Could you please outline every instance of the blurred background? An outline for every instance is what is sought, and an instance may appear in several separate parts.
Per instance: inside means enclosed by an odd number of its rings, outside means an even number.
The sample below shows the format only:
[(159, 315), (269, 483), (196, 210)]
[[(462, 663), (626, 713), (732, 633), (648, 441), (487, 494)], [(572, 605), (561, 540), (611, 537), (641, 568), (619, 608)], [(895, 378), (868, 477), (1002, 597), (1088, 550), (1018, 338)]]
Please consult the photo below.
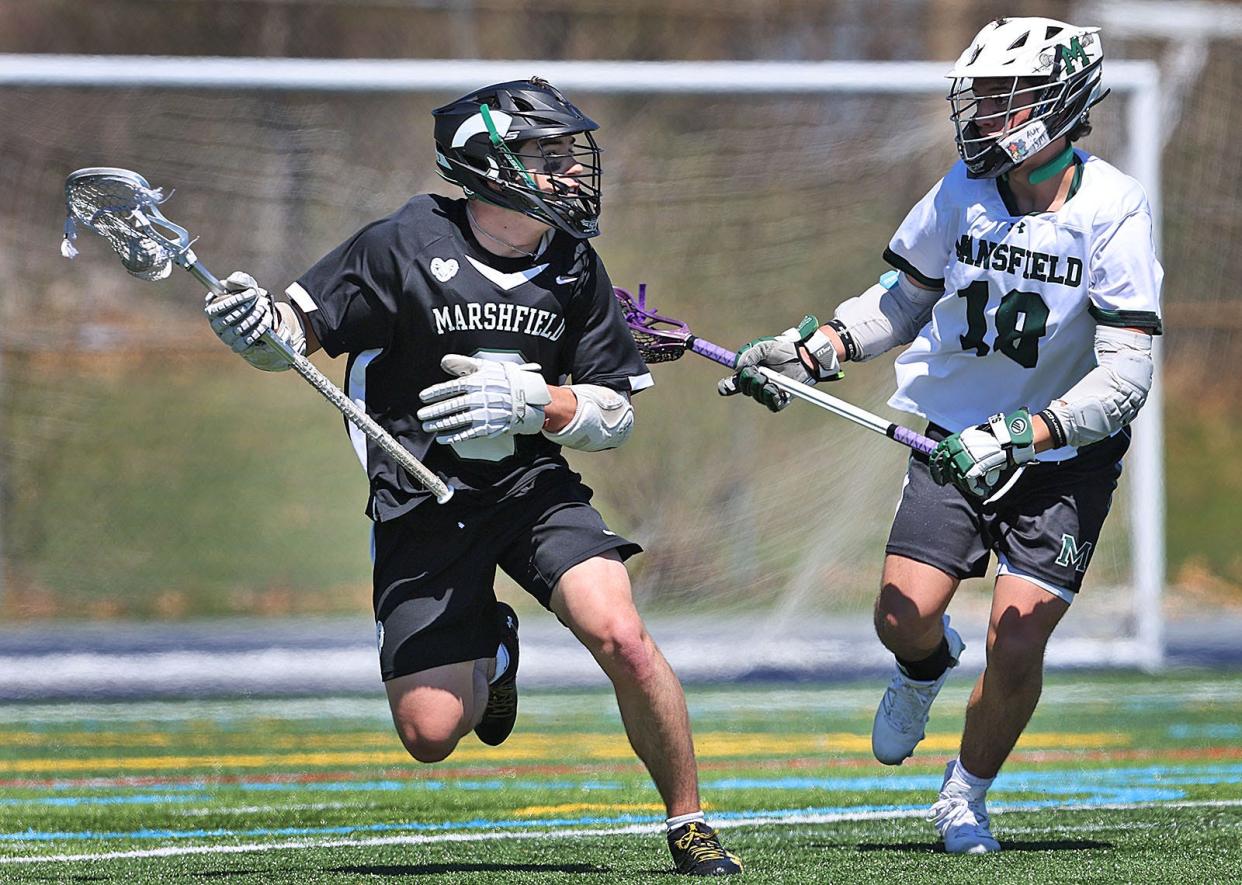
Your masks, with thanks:
[[(365, 480), (337, 415), (293, 375), (261, 375), (219, 345), (200, 313), (201, 291), (186, 273), (154, 285), (128, 277), (101, 241), (83, 232), (74, 264), (59, 257), (65, 174), (84, 165), (123, 165), (176, 192), (164, 211), (201, 238), (195, 251), (220, 276), (241, 267), (277, 292), (335, 244), (420, 191), (451, 192), (434, 174), (429, 110), (465, 90), (391, 93), (80, 86), (5, 87), (0, 102), (0, 649), (43, 696), (72, 673), (87, 681), (99, 660), (85, 657), (52, 678), (38, 656), (55, 651), (279, 646), (296, 651), (341, 646), (334, 668), (374, 687)], [(600, 251), (617, 285), (648, 284), (651, 302), (723, 345), (775, 332), (864, 289), (886, 268), (880, 254), (903, 215), (956, 158), (947, 104), (938, 94), (593, 94), (570, 94), (600, 124), (606, 176)], [(641, 605), (668, 646), (685, 639), (683, 676), (770, 675), (796, 659), (821, 672), (877, 660), (868, 615), (904, 467), (903, 449), (808, 407), (776, 415), (714, 394), (719, 368), (693, 357), (654, 369), (657, 386), (639, 399), (637, 433), (621, 451), (572, 457), (613, 527), (647, 547), (631, 564)], [(539, 0), (277, 0), (0, 2), (0, 53), (407, 59), (906, 61), (950, 62), (985, 22), (1014, 10), (1011, 4), (954, 0)], [(1231, 285), (1242, 276), (1242, 4), (1029, 2), (1020, 12), (1102, 25), (1106, 59), (1147, 59), (1159, 65), (1166, 329), (1163, 374), (1168, 570), (1163, 604), (1172, 642), (1242, 658), (1242, 555), (1238, 547), (1242, 436), (1236, 417), (1242, 309)], [(1107, 640), (1134, 632), (1131, 493), (1125, 483), (1065, 633)], [(915, 427), (883, 404), (892, 387), (891, 357), (852, 368), (832, 392)], [(1092, 112), (1095, 130), (1082, 146), (1124, 166), (1131, 108), (1117, 95)], [(954, 603), (981, 633), (989, 582), (977, 581)], [(777, 649), (752, 667), (737, 645), (738, 626)], [(523, 621), (553, 644), (563, 638), (551, 617)], [(578, 678), (551, 655), (540, 672), (552, 681)], [(318, 364), (339, 384), (345, 365), (320, 359)], [(503, 579), (500, 592), (531, 609)]]

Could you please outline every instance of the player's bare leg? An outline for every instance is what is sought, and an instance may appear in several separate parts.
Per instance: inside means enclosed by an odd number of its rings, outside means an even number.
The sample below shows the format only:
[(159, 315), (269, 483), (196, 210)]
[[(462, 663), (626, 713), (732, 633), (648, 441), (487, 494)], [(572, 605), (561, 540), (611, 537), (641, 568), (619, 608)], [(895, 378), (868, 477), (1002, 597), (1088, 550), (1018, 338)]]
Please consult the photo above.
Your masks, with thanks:
[(637, 755), (645, 763), (671, 817), (699, 810), (697, 770), (685, 697), (679, 681), (646, 630), (633, 602), (628, 574), (616, 553), (610, 552), (574, 566), (562, 578), (551, 596), (551, 608), (592, 654), (612, 682), (628, 738)]
[(611, 552), (587, 560), (566, 572), (553, 591), (550, 607), (592, 654), (612, 682), (629, 743), (648, 770), (667, 808), (668, 840), (678, 874), (719, 875), (742, 872), (741, 859), (725, 850), (702, 816), (698, 792), (697, 769), (685, 696), (679, 681), (646, 630), (634, 605), (627, 571), (617, 555)]
[(1067, 603), (1043, 589), (1017, 576), (1003, 575), (997, 578), (990, 618), (987, 642), (987, 666), (977, 681), (967, 708), (960, 760), (969, 772), (980, 778), (994, 778), (1029, 721), (1041, 694), (1045, 648), (1054, 629), (1070, 607)]
[(896, 671), (877, 709), (872, 729), (872, 747), (875, 757), (884, 764), (898, 765), (911, 755), (924, 736), (930, 707), (947, 677), (948, 670), (956, 665), (964, 646), (958, 634), (950, 627), (944, 613), (958, 585), (958, 580), (933, 567), (905, 557), (890, 555), (885, 560), (882, 586), (875, 610), (875, 628), (882, 642), (896, 657)]
[(1068, 609), (1067, 603), (1024, 579), (1004, 574), (997, 579), (987, 638), (987, 666), (977, 682), (968, 705), (961, 749), (958, 758), (948, 764), (940, 794), (931, 814), (948, 852), (976, 854), (998, 851), (1001, 845), (992, 834), (985, 799), (989, 787), (1029, 720), (1041, 694), (1044, 651), (1052, 631)]
[(462, 737), (469, 733), (480, 722), (488, 697), (488, 675), (494, 661), (485, 659), (445, 665), (389, 680), (385, 685), (395, 726), (405, 748), (418, 761), (429, 763), (441, 761), (450, 755)]
[(876, 603), (874, 616), (876, 633), (883, 644), (900, 660), (917, 661), (925, 658), (936, 650), (944, 636), (943, 615), (960, 582), (934, 567), (902, 556), (889, 555), (885, 558), (880, 593)]

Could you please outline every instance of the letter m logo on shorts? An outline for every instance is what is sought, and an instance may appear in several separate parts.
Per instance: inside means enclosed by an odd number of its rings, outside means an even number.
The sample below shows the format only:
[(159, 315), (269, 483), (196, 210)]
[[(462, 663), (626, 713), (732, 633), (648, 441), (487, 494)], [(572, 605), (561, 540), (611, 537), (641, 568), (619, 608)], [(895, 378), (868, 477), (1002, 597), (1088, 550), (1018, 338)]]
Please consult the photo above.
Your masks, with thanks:
[(1085, 572), (1093, 547), (1092, 542), (1086, 542), (1080, 547), (1075, 537), (1069, 534), (1063, 534), (1061, 551), (1056, 560), (1057, 565), (1065, 567), (1072, 566), (1077, 572)]

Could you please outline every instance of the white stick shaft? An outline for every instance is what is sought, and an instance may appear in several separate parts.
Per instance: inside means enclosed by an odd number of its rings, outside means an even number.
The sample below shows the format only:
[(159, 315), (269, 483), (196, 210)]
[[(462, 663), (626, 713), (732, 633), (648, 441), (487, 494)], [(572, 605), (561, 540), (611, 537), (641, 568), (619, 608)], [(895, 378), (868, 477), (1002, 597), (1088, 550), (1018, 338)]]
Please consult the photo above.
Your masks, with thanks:
[[(453, 496), (453, 489), (417, 459), (320, 371), (304, 356), (296, 352), (284, 341), (270, 331), (261, 338), (286, 358), (294, 370), (363, 433), (401, 466), (420, 485), (435, 496), (438, 503), (444, 504)], [(215, 294), (224, 294), (225, 290), (216, 277), (196, 259), (192, 251), (187, 250), (178, 262)]]
[(345, 416), (353, 424), (411, 475), (422, 487), (435, 495), (437, 502), (445, 503), (453, 496), (453, 489), (417, 459), (338, 388), (304, 356), (291, 349), (287, 343), (269, 331), (263, 336), (263, 340), (280, 351), (289, 361), (294, 370)]
[(784, 376), (765, 366), (758, 366), (765, 377), (785, 392), (881, 434), (888, 435), (888, 430), (892, 423), (870, 412), (811, 387)]

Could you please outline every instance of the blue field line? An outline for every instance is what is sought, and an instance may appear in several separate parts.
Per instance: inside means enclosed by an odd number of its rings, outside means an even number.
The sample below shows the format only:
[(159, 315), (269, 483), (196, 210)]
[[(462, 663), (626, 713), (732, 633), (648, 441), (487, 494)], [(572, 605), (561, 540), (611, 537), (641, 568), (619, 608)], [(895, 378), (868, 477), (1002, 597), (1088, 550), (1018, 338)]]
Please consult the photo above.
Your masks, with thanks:
[(1215, 723), (1192, 725), (1180, 723), (1169, 726), (1167, 733), (1170, 737), (1183, 740), (1190, 739), (1202, 740), (1207, 739), (1215, 740), (1228, 739), (1234, 739), (1242, 737), (1242, 724), (1232, 723)]
[[(1011, 793), (1035, 792), (1054, 795), (1096, 797), (1104, 793), (1116, 793), (1121, 802), (1133, 791), (1150, 791), (1172, 786), (1231, 784), (1242, 782), (1242, 763), (1210, 766), (1153, 766), (1130, 768), (1085, 770), (1070, 772), (1063, 770), (1006, 772), (997, 779), (989, 795), (996, 797)], [(701, 784), (704, 789), (715, 790), (764, 789), (781, 790), (821, 790), (835, 792), (913, 791), (922, 792), (938, 790), (942, 779), (939, 775), (877, 776), (864, 777), (830, 777), (734, 778), (706, 779)], [(1153, 796), (1162, 799), (1182, 798), (1179, 790), (1176, 795)]]
[(0, 806), (48, 806), (65, 807), (156, 804), (178, 803), (196, 801), (211, 801), (212, 797), (205, 793), (182, 793), (178, 794), (147, 794), (116, 796), (75, 796), (55, 797), (9, 798), (0, 799)]
[[(1003, 774), (991, 790), (992, 799), (1013, 808), (1052, 807), (1072, 800), (1081, 805), (1093, 805), (1176, 801), (1187, 797), (1183, 787), (1242, 783), (1242, 763), (1210, 766), (1153, 766), (1075, 771), (1023, 771)], [(316, 782), (312, 784), (251, 782), (227, 785), (244, 791), (267, 792), (441, 791), (448, 789), (471, 791), (529, 790), (616, 791), (623, 787), (618, 781), (471, 780), (397, 780)], [(718, 778), (703, 781), (702, 788), (715, 793), (740, 790), (817, 791), (828, 793), (874, 793), (880, 791), (904, 791), (934, 795), (941, 783), (938, 774), (901, 776), (834, 777)], [(77, 807), (220, 801), (220, 791), (202, 782), (188, 785), (171, 785), (146, 786), (144, 793), (111, 796), (83, 795), (0, 799), (0, 806), (39, 806)], [(0, 833), (0, 841), (49, 839), (182, 838), (201, 836), (340, 834), (350, 832), (475, 826), (474, 822), (447, 824), (379, 824), (359, 827), (234, 831), (139, 831), (117, 834), (66, 834)], [(521, 821), (518, 826), (618, 824), (648, 820), (644, 817), (627, 816), (556, 821)], [(877, 806), (843, 806), (827, 809), (824, 813), (838, 813), (844, 810), (906, 810), (920, 806)], [(1007, 795), (1033, 793), (1054, 797), (1047, 800), (1006, 800)], [(490, 828), (506, 822), (482, 821), (476, 825)]]
[(223, 829), (207, 830), (168, 830), (142, 829), (125, 832), (94, 832), (90, 831), (68, 832), (42, 832), (31, 830), (14, 833), (0, 833), (0, 841), (18, 842), (27, 841), (60, 841), (176, 839), (222, 837), (226, 838), (322, 835), (337, 835), (402, 831), (427, 832), (490, 830), (502, 827), (522, 829), (535, 829), (576, 826), (656, 823), (664, 818), (654, 815), (620, 815), (608, 817), (543, 819), (526, 821), (480, 819), (452, 822), (425, 823), (415, 822), (342, 826), (311, 827), (259, 828), (240, 830)]
[(244, 791), (265, 792), (299, 792), (313, 790), (336, 791), (420, 791), (439, 791), (445, 789), (458, 789), (466, 791), (494, 791), (514, 789), (550, 790), (614, 791), (622, 789), (622, 784), (618, 782), (584, 781), (554, 781), (495, 779), (440, 781), (442, 780), (398, 780), (370, 781), (319, 781), (312, 783), (284, 783), (244, 782), (228, 785), (237, 787)]
[[(191, 782), (187, 783), (147, 782), (140, 789), (168, 792), (218, 793), (234, 789), (246, 792), (331, 792), (438, 791), (447, 790), (480, 791), (520, 790), (613, 791), (624, 789), (622, 782), (594, 780), (554, 780), (491, 778), (469, 779), (394, 779), (363, 781), (343, 778), (308, 782), (237, 781), (226, 783)], [(1242, 762), (1207, 765), (1151, 766), (1068, 771), (1064, 769), (1006, 772), (997, 779), (991, 794), (1032, 791), (1074, 794), (1084, 791), (1084, 786), (1118, 788), (1145, 786), (1153, 782), (1163, 785), (1212, 785), (1242, 783)], [(734, 789), (817, 790), (856, 792), (883, 790), (926, 791), (940, 786), (939, 774), (893, 775), (814, 777), (734, 777), (701, 779), (701, 786), (715, 790)], [(51, 784), (44, 788), (58, 792), (84, 789), (81, 783), (66, 782)], [(135, 785), (122, 783), (90, 785), (90, 790), (133, 790)]]

